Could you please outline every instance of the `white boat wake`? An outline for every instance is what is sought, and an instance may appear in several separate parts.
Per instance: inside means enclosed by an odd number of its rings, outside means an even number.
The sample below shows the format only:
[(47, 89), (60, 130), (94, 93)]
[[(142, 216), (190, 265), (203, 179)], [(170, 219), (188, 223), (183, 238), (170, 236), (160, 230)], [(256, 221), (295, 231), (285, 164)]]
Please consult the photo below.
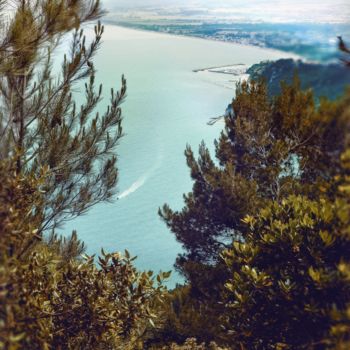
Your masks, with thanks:
[(145, 184), (148, 179), (152, 174), (155, 171), (160, 167), (162, 159), (163, 158), (161, 153), (159, 153), (157, 157), (156, 163), (144, 174), (140, 177), (128, 188), (124, 191), (118, 196), (117, 195), (117, 199), (122, 199), (127, 197), (131, 194), (135, 192)]
[(144, 175), (141, 177), (136, 181), (127, 189), (120, 194), (117, 198), (118, 199), (122, 199), (128, 196), (136, 191), (141, 187), (143, 186), (147, 179), (147, 175)]

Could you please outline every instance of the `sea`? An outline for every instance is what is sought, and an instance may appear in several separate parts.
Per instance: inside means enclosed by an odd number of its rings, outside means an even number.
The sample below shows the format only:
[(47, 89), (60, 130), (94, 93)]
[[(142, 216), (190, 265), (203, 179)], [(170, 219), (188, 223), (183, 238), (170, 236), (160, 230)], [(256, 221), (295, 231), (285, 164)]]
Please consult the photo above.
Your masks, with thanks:
[[(106, 24), (101, 47), (94, 60), (97, 68), (96, 82), (103, 84), (104, 98), (99, 108), (102, 112), (108, 103), (110, 88), (120, 88), (120, 78), (123, 73), (127, 80), (127, 98), (122, 106), (124, 136), (115, 151), (118, 158), (119, 178), (116, 195), (113, 202), (97, 204), (85, 214), (67, 223), (62, 232), (68, 236), (74, 228), (87, 246), (87, 254), (99, 254), (102, 248), (109, 252), (123, 252), (126, 248), (132, 256), (137, 256), (135, 263), (140, 270), (151, 270), (155, 272), (172, 270), (176, 258), (182, 251), (182, 247), (157, 214), (159, 208), (166, 202), (173, 209), (180, 210), (183, 206), (183, 194), (191, 191), (192, 183), (184, 155), (185, 145), (189, 145), (196, 151), (203, 140), (214, 154), (213, 140), (218, 137), (224, 125), (220, 121), (212, 125), (207, 125), (211, 119), (222, 115), (234, 96), (237, 81), (248, 78), (239, 67), (248, 66), (264, 60), (273, 60), (292, 56), (287, 53), (250, 46), (135, 30)], [(184, 280), (174, 271), (167, 283), (170, 288)]]

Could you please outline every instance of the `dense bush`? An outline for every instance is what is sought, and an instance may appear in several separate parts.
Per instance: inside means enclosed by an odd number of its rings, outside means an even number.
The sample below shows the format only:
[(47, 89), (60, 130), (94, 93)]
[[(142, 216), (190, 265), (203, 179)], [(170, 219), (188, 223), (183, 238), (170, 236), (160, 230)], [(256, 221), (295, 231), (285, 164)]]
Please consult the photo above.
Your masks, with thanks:
[(241, 344), (248, 349), (312, 349), (329, 348), (333, 345), (332, 330), (338, 323), (331, 314), (346, 312), (346, 306), (350, 301), (350, 282), (344, 270), (345, 264), (349, 264), (350, 236), (343, 231), (349, 228), (350, 208), (345, 200), (339, 199), (333, 202), (325, 198), (315, 201), (303, 196), (291, 196), (279, 201), (274, 201), (269, 204), (255, 217), (246, 216), (245, 221), (250, 230), (242, 242), (235, 241), (232, 249), (226, 251), (224, 255), (233, 277), (225, 284), (231, 295), (227, 313), (227, 326), (232, 344)]
[(205, 345), (205, 343), (200, 344), (193, 338), (189, 338), (191, 339), (186, 340), (184, 344), (183, 345), (171, 344), (170, 346), (166, 346), (159, 349), (160, 350), (230, 350), (227, 348), (218, 347), (213, 341), (209, 345)]
[(43, 196), (39, 190), (41, 182), (33, 177), (16, 176), (12, 168), (1, 163), (0, 182), (0, 245), (1, 249), (0, 262), (0, 306), (0, 349), (132, 349), (142, 348), (142, 343), (148, 332), (158, 321), (152, 307), (157, 304), (164, 291), (160, 283), (163, 276), (158, 277), (159, 282), (154, 283), (152, 273), (138, 272), (132, 265), (133, 260), (127, 251), (124, 256), (119, 253), (107, 254), (103, 252), (96, 267), (93, 257), (79, 256), (82, 248), (74, 233), (70, 239), (58, 239), (52, 236), (49, 242), (43, 241), (36, 228), (40, 222), (40, 212)]

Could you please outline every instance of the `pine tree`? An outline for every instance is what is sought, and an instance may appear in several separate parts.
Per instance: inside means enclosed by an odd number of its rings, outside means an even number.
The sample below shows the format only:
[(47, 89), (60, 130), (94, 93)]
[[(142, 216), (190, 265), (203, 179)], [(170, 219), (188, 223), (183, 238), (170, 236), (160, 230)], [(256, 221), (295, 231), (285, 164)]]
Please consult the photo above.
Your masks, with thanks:
[[(111, 198), (117, 178), (115, 147), (122, 135), (120, 106), (126, 94), (125, 79), (119, 92), (111, 92), (110, 105), (103, 114), (94, 113), (102, 96), (102, 86), (95, 90), (95, 69), (92, 60), (100, 45), (103, 29), (99, 23), (95, 28), (95, 39), (88, 45), (80, 27), (89, 21), (98, 19), (102, 13), (99, 0), (17, 0), (0, 2), (0, 9), (3, 16), (0, 39), (0, 307), (0, 349), (112, 349), (129, 350), (142, 349), (144, 340), (157, 321), (156, 305), (165, 291), (161, 281), (170, 274), (161, 274), (154, 278), (152, 272), (140, 272), (133, 265), (134, 258), (128, 253), (102, 253), (98, 259), (83, 255), (84, 248), (74, 231), (70, 238), (59, 238), (54, 229), (63, 222), (83, 213), (92, 205)], [(56, 47), (72, 31), (74, 32), (69, 53), (64, 58), (60, 76), (55, 75), (52, 67)], [(73, 92), (85, 78), (85, 100), (80, 107)], [(51, 227), (52, 235), (43, 235)]]
[[(281, 84), (281, 94), (270, 100), (264, 81), (239, 84), (232, 104), (233, 114), (225, 117), (225, 128), (216, 144), (216, 160), (212, 159), (205, 145), (200, 145), (198, 161), (189, 146), (185, 153), (194, 183), (192, 192), (185, 196), (185, 207), (180, 212), (174, 212), (165, 204), (160, 214), (186, 251), (176, 260), (176, 267), (185, 277), (190, 287), (188, 305), (195, 309), (190, 312), (185, 308), (178, 312), (178, 318), (171, 322), (170, 328), (182, 330), (176, 323), (181, 319), (190, 324), (190, 317), (195, 312), (202, 317), (203, 326), (209, 319), (215, 327), (207, 327), (204, 337), (201, 329), (188, 327), (187, 331), (200, 341), (212, 339), (223, 345), (230, 344), (234, 349), (239, 341), (248, 349), (259, 348), (257, 343), (242, 342), (239, 337), (232, 336), (235, 329), (243, 337), (243, 328), (239, 330), (235, 323), (247, 325), (247, 341), (254, 338), (248, 325), (250, 319), (254, 319), (254, 306), (246, 313), (241, 309), (227, 311), (227, 303), (235, 303), (234, 294), (236, 281), (232, 279), (232, 274), (242, 267), (242, 260), (227, 265), (222, 257), (224, 251), (232, 251), (232, 240), (237, 244), (244, 244), (251, 234), (249, 226), (243, 221), (247, 216), (258, 217), (260, 212), (273, 203), (280, 207), (282, 200), (286, 200), (293, 195), (308, 201), (318, 201), (321, 195), (331, 202), (338, 196), (336, 176), (342, 173), (340, 157), (345, 148), (345, 143), (348, 133), (348, 116), (346, 111), (350, 101), (349, 96), (334, 102), (321, 100), (319, 105), (315, 104), (312, 91), (302, 91), (297, 77), (291, 85)], [(233, 285), (233, 291), (227, 290), (227, 285)], [(266, 316), (262, 310), (260, 321)], [(271, 257), (265, 256), (267, 265)], [(221, 327), (225, 323), (226, 331)], [(296, 298), (295, 302), (303, 302)], [(269, 332), (260, 324), (261, 328)], [(253, 287), (249, 290), (254, 293)], [(229, 330), (231, 335), (227, 336)]]
[[(1, 106), (0, 121), (0, 159), (15, 158), (17, 173), (29, 174), (45, 168), (46, 180), (42, 187), (45, 195), (44, 219), (38, 231), (56, 227), (63, 222), (83, 213), (90, 207), (98, 202), (111, 199), (117, 178), (115, 147), (122, 135), (120, 105), (125, 97), (126, 89), (124, 77), (120, 92), (111, 92), (110, 106), (102, 113), (94, 111), (102, 98), (102, 85), (95, 90), (95, 68), (92, 60), (100, 45), (104, 27), (99, 24), (95, 27), (95, 37), (89, 45), (80, 28), (82, 24), (98, 19), (103, 14), (99, 1), (69, 0), (52, 1), (48, 0), (17, 0), (2, 2), (3, 18), (6, 14), (7, 20), (3, 20), (0, 44), (0, 102)], [(72, 31), (74, 32), (71, 42), (69, 53), (64, 56), (60, 76), (53, 74), (53, 62), (56, 46)], [(74, 87), (82, 86), (82, 80), (87, 80), (83, 89), (85, 93), (85, 101), (79, 106), (75, 100)]]
[[(232, 105), (234, 115), (225, 117), (225, 128), (216, 144), (216, 160), (212, 159), (206, 146), (202, 144), (199, 149), (199, 157), (196, 161), (193, 151), (188, 147), (185, 153), (194, 183), (192, 192), (184, 196), (185, 206), (180, 212), (174, 212), (166, 204), (159, 213), (186, 251), (178, 257), (176, 266), (192, 284), (194, 288), (201, 283), (203, 272), (207, 274), (214, 269), (213, 278), (219, 279), (217, 268), (221, 265), (220, 252), (231, 245), (233, 239), (240, 240), (246, 236), (247, 229), (242, 220), (247, 214), (255, 214), (271, 200), (282, 198), (290, 194), (306, 194), (312, 198), (322, 189), (331, 195), (334, 188), (331, 179), (339, 171), (340, 155), (344, 149), (344, 141), (346, 133), (346, 118), (341, 117), (346, 107), (348, 100), (333, 102), (322, 100), (320, 106), (316, 106), (311, 91), (302, 91), (296, 78), (292, 86), (282, 85), (282, 93), (271, 100), (268, 96), (264, 82), (241, 83), (238, 87)], [(210, 285), (209, 281), (203, 281), (204, 284)]]

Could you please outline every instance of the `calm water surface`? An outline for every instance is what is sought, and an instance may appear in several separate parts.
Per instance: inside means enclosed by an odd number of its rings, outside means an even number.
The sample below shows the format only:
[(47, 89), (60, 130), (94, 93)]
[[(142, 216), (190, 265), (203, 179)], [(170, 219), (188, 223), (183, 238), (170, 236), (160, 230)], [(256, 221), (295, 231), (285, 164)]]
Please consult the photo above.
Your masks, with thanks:
[[(89, 254), (99, 253), (102, 246), (107, 251), (122, 251), (126, 248), (134, 255), (138, 256), (136, 263), (139, 268), (165, 271), (170, 270), (181, 247), (157, 215), (158, 208), (168, 202), (172, 208), (179, 209), (183, 206), (182, 194), (190, 191), (192, 185), (183, 153), (188, 142), (195, 150), (203, 139), (212, 149), (213, 139), (218, 137), (222, 123), (208, 127), (207, 123), (211, 118), (222, 114), (234, 95), (234, 79), (231, 75), (224, 78), (219, 74), (205, 74), (193, 73), (194, 69), (243, 63), (250, 65), (268, 59), (275, 59), (286, 57), (285, 53), (253, 47), (139, 31), (113, 26), (106, 26), (103, 44), (95, 60), (98, 69), (97, 82), (103, 83), (106, 97), (102, 104), (107, 103), (110, 87), (119, 88), (120, 76), (125, 73), (128, 84), (128, 95), (123, 107), (124, 120), (123, 125), (125, 135), (117, 149), (120, 174), (118, 189), (119, 199), (110, 204), (101, 204), (96, 206), (85, 215), (67, 224), (66, 232), (77, 228), (80, 237), (87, 245)], [(168, 285), (173, 286), (181, 278), (174, 273)], [(228, 84), (232, 79), (232, 87)]]

